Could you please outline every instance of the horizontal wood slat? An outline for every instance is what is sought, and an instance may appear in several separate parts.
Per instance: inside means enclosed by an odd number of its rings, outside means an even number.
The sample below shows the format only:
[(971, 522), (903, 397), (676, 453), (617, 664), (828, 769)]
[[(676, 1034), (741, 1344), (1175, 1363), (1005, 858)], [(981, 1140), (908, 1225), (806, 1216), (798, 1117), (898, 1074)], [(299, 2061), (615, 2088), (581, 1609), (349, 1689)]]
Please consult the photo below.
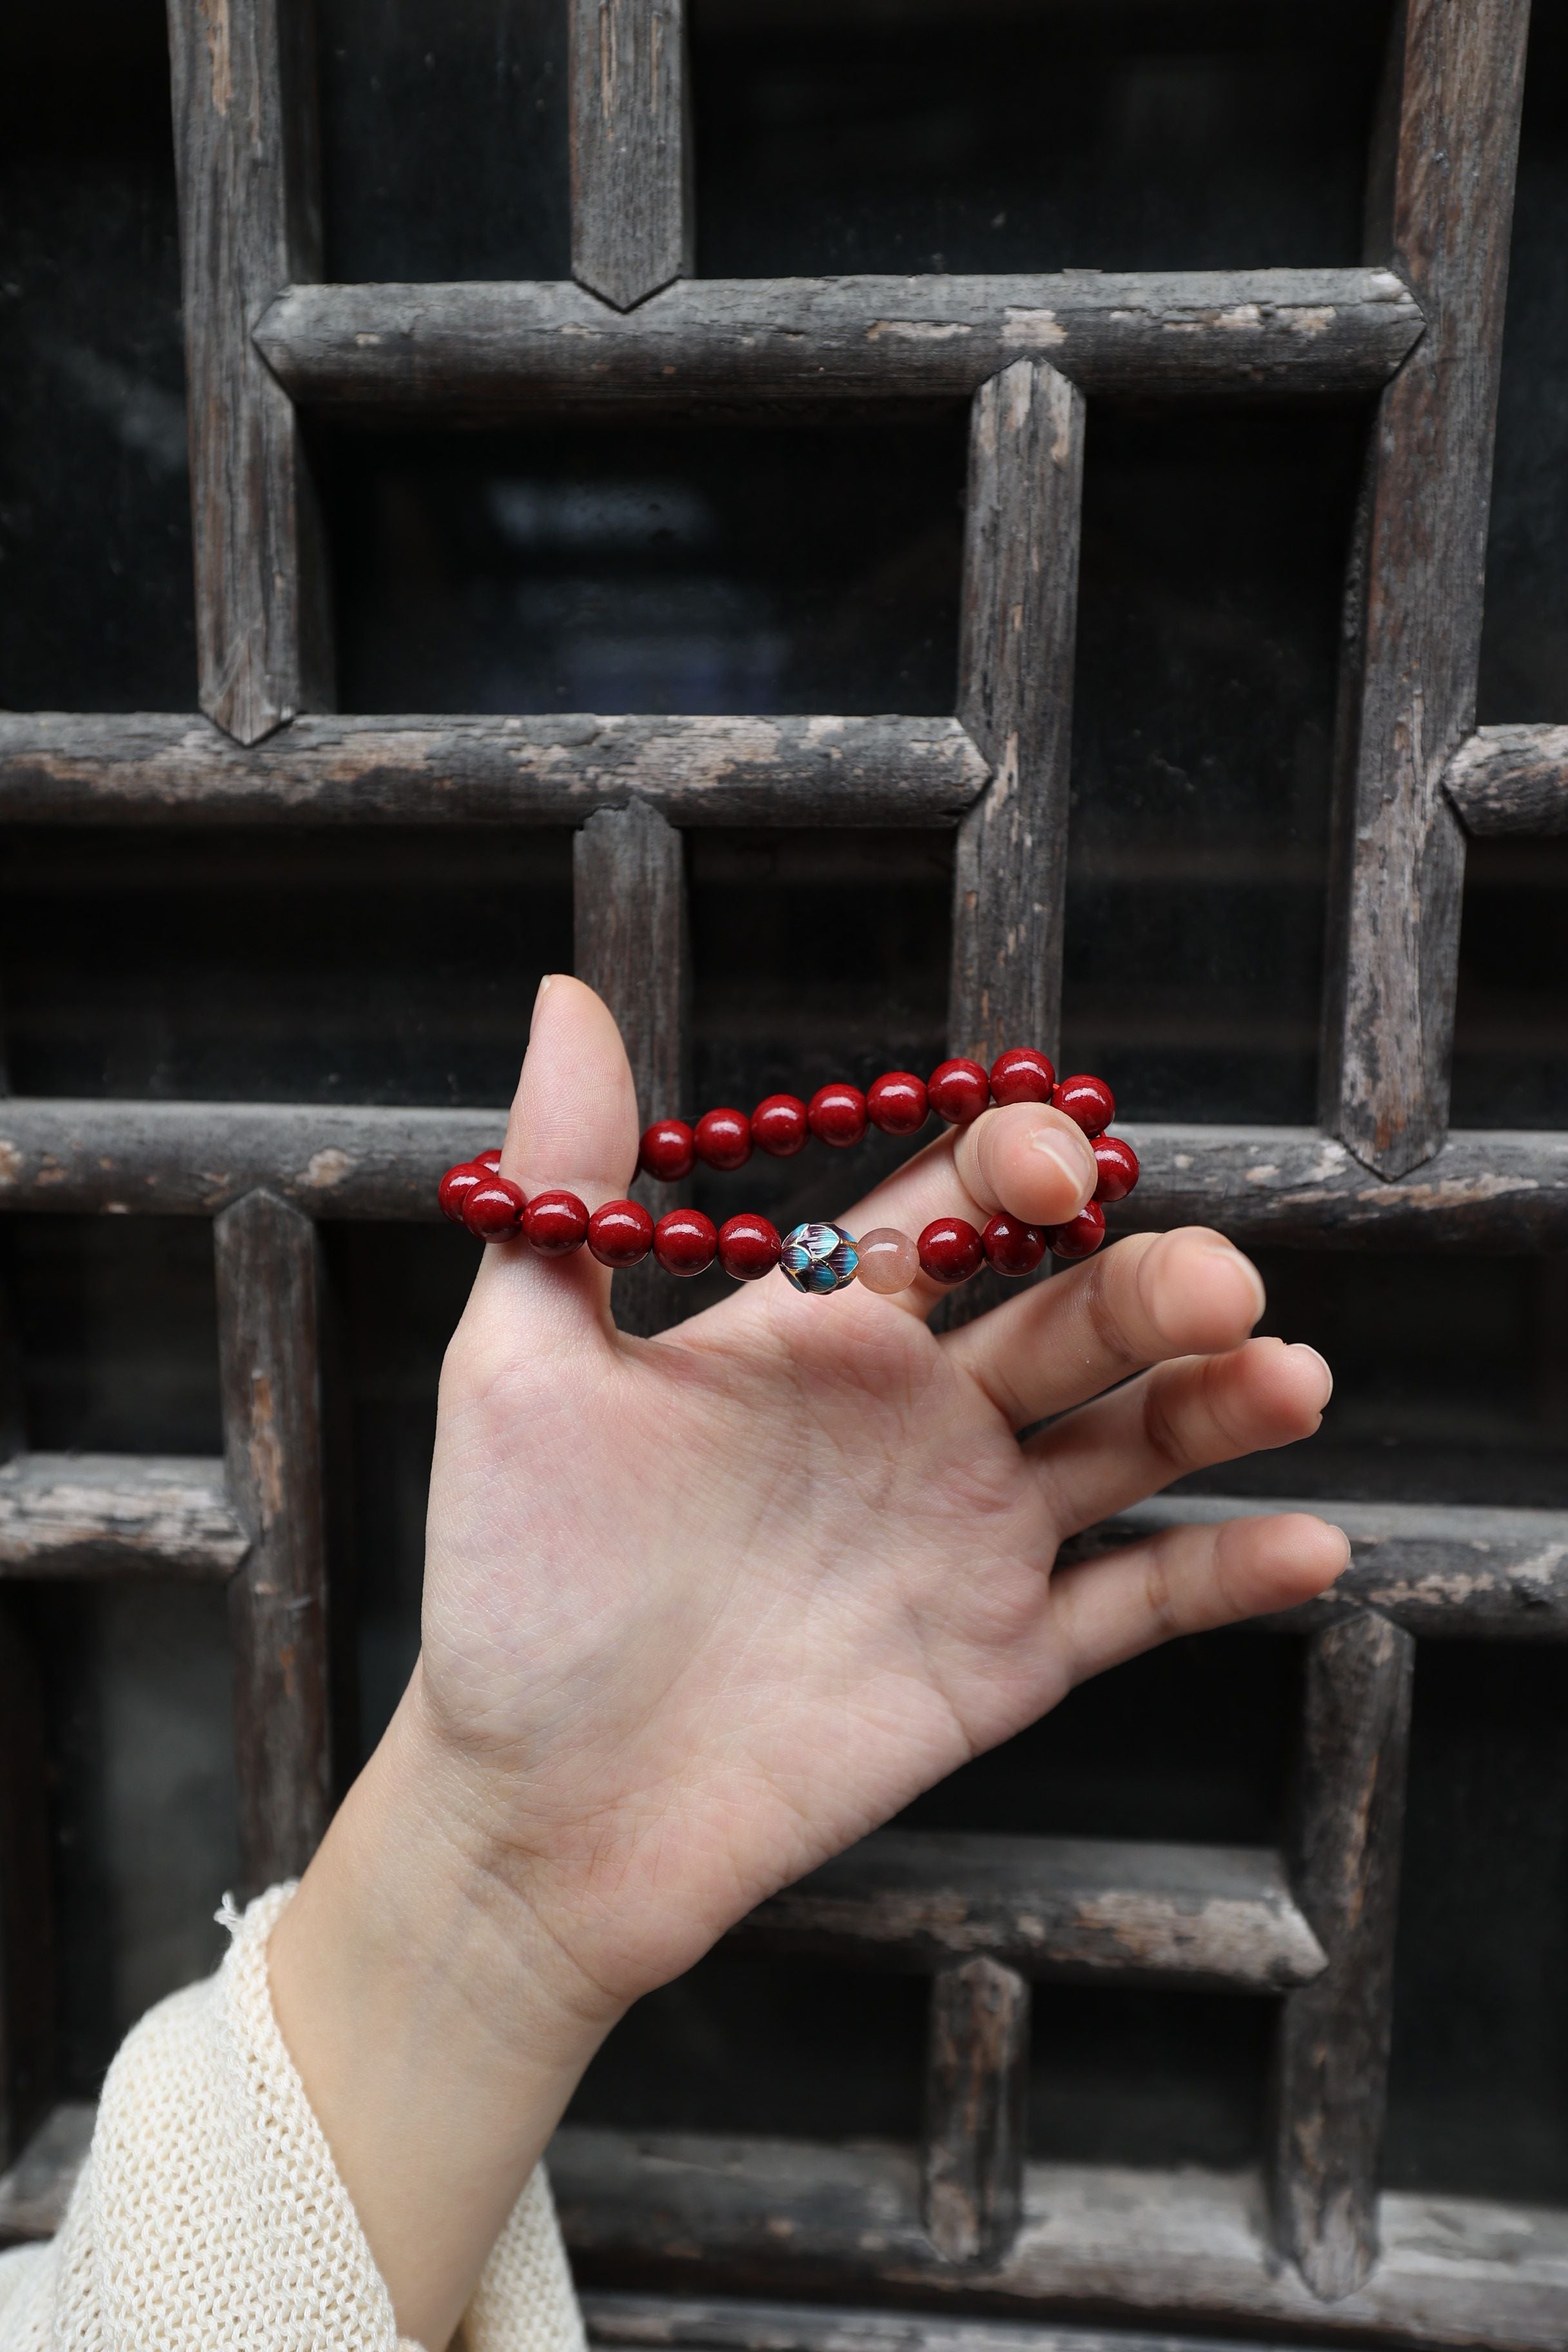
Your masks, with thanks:
[(692, 2352), (1264, 2352), (1256, 2341), (1206, 2339), (1062, 2326), (1033, 2326), (1017, 2322), (951, 2317), (913, 2310), (872, 2310), (850, 2306), (597, 2291), (579, 2297), (589, 2342), (598, 2347), (619, 2347), (619, 2352), (672, 2352), (675, 2347)]
[(735, 1939), (906, 1969), (945, 1969), (973, 1958), (1003, 1962), (1024, 1976), (1096, 1979), (1110, 1972), (1155, 1981), (1268, 1993), (1308, 1983), (1324, 1968), (1324, 1953), (1291, 1895), (1279, 1855), (1266, 1850), (1152, 1843), (884, 1830), (764, 1903), (735, 1932)]
[(1377, 390), (1393, 373), (1422, 332), (1422, 312), (1402, 281), (1384, 268), (1192, 272), (682, 280), (623, 316), (572, 282), (299, 285), (283, 289), (256, 326), (255, 340), (279, 383), (301, 404), (464, 420), (506, 414), (543, 404), (637, 400), (789, 402), (915, 395), (963, 397), (1017, 358), (1045, 359), (1088, 392), (1311, 396)]
[(0, 2246), (51, 2237), (60, 2225), (88, 2150), (96, 2118), (95, 2104), (74, 2100), (53, 2106), (9, 2168), (0, 2176)]
[(0, 1577), (168, 1576), (226, 1579), (246, 1557), (248, 1541), (227, 1498), (222, 1459), (36, 1453), (24, 1453), (0, 1467)]
[(784, 2141), (566, 2127), (548, 2152), (552, 2182), (577, 2279), (588, 2288), (630, 2284), (730, 2293), (973, 2297), (979, 2291), (992, 2314), (1063, 2313), (1169, 2325), (1279, 2326), (1312, 2344), (1486, 2345), (1499, 2352), (1561, 2352), (1568, 2285), (1568, 2213), (1467, 2198), (1384, 2195), (1380, 2212), (1383, 2260), (1369, 2280), (1341, 2302), (1322, 2305), (1270, 2243), (1256, 2175), (1032, 2163), (1025, 2168), (1023, 2225), (1002, 2263), (983, 2274), (946, 2262), (921, 2227), (918, 2152)]
[(1443, 782), (1467, 831), (1474, 836), (1510, 835), (1542, 836), (1568, 833), (1568, 727), (1546, 725), (1482, 727), (1460, 744), (1446, 771)]
[(953, 826), (985, 787), (989, 768), (956, 719), (935, 717), (315, 717), (300, 719), (260, 746), (238, 746), (204, 719), (176, 714), (0, 713), (0, 822), (340, 824), (343, 824), (579, 825), (599, 807), (625, 805), (635, 792), (679, 825)]

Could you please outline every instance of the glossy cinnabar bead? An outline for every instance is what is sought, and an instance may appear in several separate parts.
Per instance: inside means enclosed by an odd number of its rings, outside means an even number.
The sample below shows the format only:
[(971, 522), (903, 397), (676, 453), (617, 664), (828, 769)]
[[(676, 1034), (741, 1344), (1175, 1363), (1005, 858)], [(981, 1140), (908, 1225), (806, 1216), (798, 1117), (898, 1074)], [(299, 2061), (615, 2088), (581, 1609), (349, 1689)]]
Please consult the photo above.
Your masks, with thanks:
[(878, 1077), (867, 1091), (866, 1105), (868, 1119), (879, 1131), (897, 1136), (907, 1136), (917, 1132), (925, 1123), (929, 1114), (928, 1090), (924, 1080), (908, 1071), (889, 1071)]
[(533, 1249), (544, 1255), (563, 1256), (581, 1248), (588, 1234), (589, 1214), (582, 1199), (566, 1190), (551, 1190), (541, 1192), (529, 1201), (522, 1220), (523, 1235)]
[(659, 1265), (668, 1272), (677, 1276), (694, 1276), (706, 1271), (716, 1256), (718, 1244), (717, 1229), (707, 1216), (695, 1209), (678, 1209), (660, 1218), (654, 1230), (654, 1252)]
[(587, 1246), (598, 1263), (613, 1268), (626, 1268), (642, 1262), (653, 1246), (655, 1227), (651, 1214), (640, 1202), (624, 1199), (600, 1207), (588, 1219)]
[(929, 1223), (918, 1237), (917, 1249), (921, 1270), (931, 1278), (947, 1284), (962, 1283), (976, 1274), (985, 1260), (981, 1234), (963, 1217), (944, 1217)]
[(1046, 1254), (1046, 1239), (1040, 1229), (1005, 1213), (991, 1217), (981, 1237), (986, 1263), (997, 1273), (1009, 1277), (1021, 1277), (1033, 1273), (1043, 1263)]
[(1062, 1079), (1055, 1087), (1053, 1106), (1074, 1119), (1090, 1138), (1098, 1137), (1109, 1125), (1115, 1115), (1115, 1102), (1111, 1090), (1103, 1079), (1094, 1076), (1079, 1075)]
[(441, 1180), (438, 1189), (438, 1203), (444, 1214), (453, 1222), (461, 1224), (464, 1221), (464, 1205), (468, 1196), (488, 1173), (476, 1163), (459, 1163), (447, 1170)]
[(469, 1234), (488, 1243), (509, 1239), (519, 1232), (527, 1205), (526, 1196), (517, 1183), (498, 1175), (482, 1175), (479, 1181), (468, 1192), (463, 1204), (463, 1222)]
[(1055, 1084), (1055, 1067), (1047, 1055), (1031, 1047), (1009, 1049), (999, 1055), (991, 1067), (989, 1082), (992, 1097), (998, 1106), (1023, 1102), (1049, 1103)]
[(500, 1172), (501, 1155), (501, 1150), (496, 1147), (478, 1154), (473, 1164), (492, 1174)]
[(754, 1144), (771, 1156), (781, 1158), (794, 1156), (805, 1147), (810, 1130), (805, 1102), (792, 1095), (780, 1093), (770, 1096), (759, 1103), (752, 1114), (751, 1126)]
[(733, 1171), (742, 1166), (751, 1157), (752, 1143), (751, 1121), (745, 1112), (731, 1108), (720, 1108), (702, 1114), (694, 1129), (694, 1143), (697, 1156), (705, 1164), (719, 1171)]
[(695, 1163), (695, 1143), (692, 1129), (684, 1121), (672, 1118), (655, 1121), (643, 1132), (639, 1145), (638, 1168), (661, 1181), (677, 1181), (689, 1174)]
[(951, 1125), (968, 1125), (987, 1108), (990, 1097), (989, 1079), (985, 1071), (977, 1062), (958, 1056), (942, 1063), (932, 1074), (928, 1086), (929, 1106)]
[(1046, 1238), (1051, 1252), (1060, 1257), (1072, 1259), (1088, 1257), (1099, 1248), (1105, 1237), (1105, 1222), (1103, 1210), (1092, 1201), (1071, 1220), (1047, 1232)]
[(867, 1098), (859, 1088), (847, 1082), (833, 1082), (816, 1090), (806, 1108), (811, 1132), (820, 1140), (835, 1147), (847, 1147), (859, 1142), (865, 1135), (868, 1121)]
[(783, 1239), (773, 1223), (759, 1214), (742, 1213), (727, 1220), (718, 1232), (718, 1252), (724, 1272), (736, 1280), (748, 1281), (757, 1279), (771, 1272), (779, 1262)]
[(1102, 1203), (1115, 1203), (1127, 1197), (1137, 1184), (1140, 1171), (1139, 1161), (1131, 1147), (1122, 1139), (1102, 1133), (1094, 1139), (1092, 1147), (1100, 1173), (1094, 1201)]

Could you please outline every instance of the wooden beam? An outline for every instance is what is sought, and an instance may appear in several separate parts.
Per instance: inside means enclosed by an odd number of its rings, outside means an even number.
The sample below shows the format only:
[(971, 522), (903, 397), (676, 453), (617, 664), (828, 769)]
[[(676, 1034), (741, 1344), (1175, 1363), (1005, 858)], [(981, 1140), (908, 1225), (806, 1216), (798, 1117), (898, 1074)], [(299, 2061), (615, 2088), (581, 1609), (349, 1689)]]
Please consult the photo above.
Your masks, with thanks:
[[(635, 797), (625, 809), (600, 811), (577, 833), (574, 845), (574, 956), (577, 973), (603, 996), (620, 1025), (636, 1083), (640, 1123), (677, 1113), (688, 1101), (689, 960), (684, 845), (679, 833), (646, 801)], [(650, 1262), (616, 1276), (614, 1287), (615, 1312), (620, 1328), (646, 1335), (667, 1327), (679, 1313), (679, 1288)], [(630, 1190), (658, 1216), (687, 1197), (684, 1189), (637, 1179)]]
[(329, 700), (331, 667), (324, 561), (302, 441), (292, 402), (251, 341), (251, 331), (279, 287), (320, 275), (320, 223), (316, 183), (311, 11), (308, 0), (168, 0), (185, 338), (201, 708), (242, 743), (257, 740), (300, 709)]
[(1447, 792), (1468, 834), (1477, 837), (1502, 835), (1546, 836), (1568, 834), (1568, 727), (1545, 725), (1483, 727), (1462, 741), (1449, 761), (1444, 779)]
[(1396, 121), (1385, 217), (1369, 223), (1369, 238), (1411, 284), (1426, 317), (1426, 331), (1382, 396), (1369, 443), (1368, 475), (1347, 607), (1321, 1078), (1321, 1123), (1384, 1176), (1402, 1177), (1436, 1152), (1447, 1129), (1463, 864), (1463, 834), (1442, 782), (1449, 759), (1474, 722), (1493, 442), (1529, 0), (1405, 0), (1402, 45), (1391, 69), (1391, 111)]
[(0, 1468), (0, 1578), (163, 1576), (227, 1579), (245, 1558), (248, 1541), (226, 1496), (224, 1463), (195, 1458), (79, 1454), (23, 1453)]
[(758, 1907), (734, 1933), (737, 1941), (898, 1969), (951, 1971), (971, 1959), (987, 1959), (1024, 1977), (1100, 1981), (1108, 1977), (1267, 1994), (1308, 1983), (1324, 1968), (1324, 1953), (1293, 1898), (1279, 1857), (1267, 1850), (1122, 1841), (888, 1830), (875, 1833)]
[(319, 1334), (319, 1262), (316, 1227), (299, 1209), (258, 1190), (223, 1211), (215, 1225), (226, 1463), (231, 1500), (251, 1543), (244, 1567), (230, 1584), (242, 1874), (247, 1895), (302, 1870), (325, 1829), (331, 1807), (327, 1589)]
[(0, 713), (0, 822), (50, 824), (517, 825), (578, 826), (599, 807), (624, 807), (636, 793), (679, 826), (952, 827), (984, 788), (989, 770), (963, 728), (952, 718), (847, 717), (302, 717), (259, 746), (238, 746), (199, 716)]
[(477, 421), (552, 405), (578, 411), (586, 403), (801, 402), (968, 395), (1018, 358), (1044, 358), (1089, 394), (1135, 391), (1157, 397), (1328, 398), (1380, 389), (1423, 331), (1420, 307), (1389, 268), (1339, 269), (680, 280), (623, 316), (570, 282), (289, 286), (258, 320), (255, 341), (280, 384), (306, 406)]
[(921, 2215), (932, 2245), (953, 2263), (988, 2269), (1004, 2257), (1016, 2233), (1022, 2208), (1030, 2007), (1030, 1986), (1016, 1971), (985, 1957), (938, 1970), (931, 1988), (921, 2168)]
[(1270, 2191), (1280, 2242), (1316, 2296), (1337, 2305), (1365, 2283), (1378, 2261), (1378, 2168), (1384, 2131), (1392, 2017), (1393, 1962), (1407, 1766), (1415, 1646), (1412, 1636), (1378, 1616), (1365, 1613), (1316, 1633), (1309, 1645), (1302, 1743), (1290, 1840), (1293, 1881), (1301, 1906), (1329, 1956), (1327, 1969), (1283, 2003), (1279, 2035)]
[(669, 2352), (669, 2347), (685, 2347), (685, 2352), (1264, 2352), (1258, 2343), (1211, 2339), (1086, 2328), (1065, 2324), (1041, 2326), (967, 2316), (961, 2320), (921, 2310), (873, 2309), (799, 2302), (777, 2303), (600, 2290), (581, 2295), (580, 2302), (589, 2344), (623, 2352)]
[(693, 268), (693, 224), (685, 0), (571, 0), (570, 112), (573, 274), (579, 283), (623, 313)]

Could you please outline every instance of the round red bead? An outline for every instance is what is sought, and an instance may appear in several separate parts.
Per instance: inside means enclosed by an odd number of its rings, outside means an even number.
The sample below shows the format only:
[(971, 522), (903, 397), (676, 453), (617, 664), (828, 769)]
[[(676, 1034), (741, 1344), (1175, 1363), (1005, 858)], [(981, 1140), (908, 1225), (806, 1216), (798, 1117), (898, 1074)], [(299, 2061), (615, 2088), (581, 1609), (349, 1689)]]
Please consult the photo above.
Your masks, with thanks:
[(1074, 1119), (1089, 1138), (1099, 1136), (1115, 1116), (1115, 1101), (1111, 1090), (1103, 1079), (1093, 1076), (1080, 1075), (1062, 1079), (1056, 1087), (1053, 1097), (1054, 1106)]
[(985, 1260), (982, 1236), (971, 1223), (961, 1217), (945, 1217), (929, 1223), (918, 1236), (917, 1248), (921, 1270), (931, 1278), (947, 1284), (962, 1283), (976, 1274)]
[(694, 1276), (702, 1273), (713, 1263), (718, 1248), (717, 1230), (708, 1216), (693, 1209), (679, 1209), (668, 1213), (656, 1224), (653, 1246), (658, 1262), (667, 1272), (678, 1276)]
[(751, 1122), (745, 1112), (731, 1108), (720, 1108), (705, 1113), (698, 1121), (693, 1134), (697, 1157), (709, 1166), (720, 1171), (732, 1171), (743, 1165), (751, 1157), (752, 1143)]
[(961, 1056), (945, 1061), (932, 1073), (928, 1088), (930, 1105), (948, 1124), (967, 1125), (979, 1116), (988, 1106), (990, 1095), (988, 1074), (978, 1063)]
[(1086, 1258), (1100, 1247), (1105, 1237), (1105, 1220), (1102, 1209), (1092, 1201), (1070, 1221), (1047, 1231), (1046, 1237), (1049, 1247), (1056, 1255), (1066, 1258)]
[(499, 1242), (511, 1238), (519, 1231), (528, 1202), (521, 1187), (504, 1177), (486, 1175), (469, 1191), (463, 1204), (463, 1223), (471, 1235), (487, 1242)]
[(773, 1094), (759, 1103), (752, 1115), (751, 1129), (754, 1144), (771, 1156), (782, 1158), (793, 1156), (803, 1149), (810, 1133), (806, 1106), (803, 1100), (789, 1094)]
[(462, 1223), (464, 1220), (464, 1205), (468, 1195), (487, 1173), (475, 1163), (459, 1163), (447, 1170), (439, 1182), (437, 1199), (443, 1213), (454, 1223)]
[(1140, 1172), (1139, 1161), (1133, 1149), (1123, 1139), (1106, 1133), (1094, 1138), (1093, 1150), (1100, 1173), (1094, 1201), (1102, 1203), (1114, 1203), (1125, 1198), (1136, 1186)]
[(772, 1223), (759, 1214), (744, 1213), (730, 1218), (718, 1231), (718, 1254), (724, 1271), (736, 1280), (755, 1280), (771, 1272), (778, 1263), (782, 1246), (781, 1235)]
[(926, 1083), (916, 1075), (904, 1071), (890, 1071), (877, 1078), (866, 1094), (866, 1105), (868, 1120), (880, 1131), (899, 1137), (916, 1133), (925, 1123), (930, 1112)]
[(1055, 1068), (1048, 1057), (1032, 1047), (1009, 1049), (997, 1057), (991, 1068), (989, 1081), (992, 1097), (998, 1106), (1024, 1102), (1049, 1103), (1055, 1084)]
[(640, 1203), (629, 1199), (605, 1204), (589, 1217), (587, 1227), (587, 1246), (599, 1264), (614, 1268), (628, 1267), (641, 1262), (653, 1246), (655, 1227), (650, 1213)]
[(678, 1181), (690, 1173), (695, 1163), (695, 1142), (692, 1129), (686, 1122), (673, 1118), (656, 1121), (644, 1130), (639, 1144), (639, 1168), (660, 1181)]
[(529, 1201), (522, 1221), (523, 1234), (531, 1247), (541, 1254), (552, 1256), (567, 1255), (582, 1246), (587, 1235), (590, 1218), (584, 1203), (574, 1194), (563, 1189), (542, 1192)]
[(474, 1165), (492, 1174), (500, 1173), (501, 1156), (500, 1149), (493, 1148), (476, 1156)]
[(1020, 1277), (1033, 1273), (1043, 1262), (1046, 1253), (1046, 1240), (1040, 1229), (1005, 1213), (993, 1216), (984, 1230), (982, 1240), (986, 1263), (996, 1272), (1008, 1277)]
[(833, 1082), (816, 1090), (808, 1105), (807, 1115), (811, 1131), (821, 1141), (839, 1148), (857, 1144), (865, 1135), (868, 1120), (867, 1098), (859, 1088), (847, 1082)]

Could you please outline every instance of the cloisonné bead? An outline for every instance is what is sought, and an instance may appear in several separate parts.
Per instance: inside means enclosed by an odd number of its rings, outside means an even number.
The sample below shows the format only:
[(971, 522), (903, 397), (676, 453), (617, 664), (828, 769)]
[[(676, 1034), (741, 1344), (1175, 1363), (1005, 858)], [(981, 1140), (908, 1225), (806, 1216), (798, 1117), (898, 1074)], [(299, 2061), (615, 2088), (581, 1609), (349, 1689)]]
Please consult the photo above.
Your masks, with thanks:
[(1035, 1272), (1043, 1262), (1046, 1253), (1046, 1240), (1040, 1229), (1004, 1212), (991, 1217), (981, 1236), (985, 1261), (993, 1270), (1007, 1277), (1021, 1277)]
[(951, 1125), (971, 1124), (987, 1107), (991, 1097), (987, 1073), (978, 1063), (963, 1056), (944, 1061), (932, 1074), (928, 1086), (929, 1106)]
[(693, 1208), (669, 1212), (657, 1223), (654, 1236), (654, 1252), (660, 1265), (669, 1274), (684, 1277), (695, 1276), (706, 1271), (712, 1264), (718, 1250), (718, 1232), (710, 1218)]
[(463, 1204), (463, 1223), (469, 1233), (484, 1242), (499, 1242), (511, 1238), (520, 1230), (528, 1202), (521, 1187), (504, 1177), (486, 1175), (468, 1192)]
[(625, 1268), (639, 1264), (648, 1254), (654, 1244), (654, 1222), (648, 1211), (638, 1202), (625, 1200), (605, 1204), (589, 1217), (586, 1242), (591, 1254), (601, 1264), (613, 1268)]
[(783, 1244), (777, 1228), (767, 1219), (755, 1213), (742, 1213), (729, 1219), (718, 1231), (718, 1251), (721, 1263), (726, 1274), (735, 1280), (749, 1281), (763, 1277), (779, 1263)]
[(728, 1107), (707, 1111), (698, 1121), (693, 1134), (696, 1155), (706, 1165), (720, 1171), (732, 1171), (743, 1166), (752, 1155), (752, 1139), (751, 1121), (745, 1112)]
[(491, 1174), (496, 1174), (500, 1172), (501, 1154), (500, 1148), (492, 1148), (477, 1155), (473, 1164)]
[(993, 1064), (989, 1076), (991, 1095), (997, 1106), (1022, 1102), (1049, 1103), (1055, 1085), (1055, 1069), (1048, 1057), (1032, 1047), (1005, 1050)]
[(859, 1261), (858, 1244), (846, 1228), (829, 1223), (807, 1222), (795, 1225), (784, 1239), (779, 1263), (781, 1270), (796, 1291), (826, 1296), (846, 1286), (855, 1276)]
[(1140, 1171), (1139, 1161), (1131, 1147), (1122, 1139), (1106, 1133), (1094, 1138), (1093, 1149), (1099, 1172), (1099, 1180), (1093, 1200), (1101, 1203), (1115, 1203), (1126, 1198), (1137, 1185)]
[(1086, 1258), (1100, 1247), (1105, 1237), (1105, 1222), (1103, 1210), (1092, 1201), (1070, 1221), (1047, 1231), (1046, 1237), (1048, 1246), (1056, 1256), (1071, 1259)]
[(444, 1214), (453, 1222), (460, 1224), (464, 1223), (464, 1205), (468, 1195), (488, 1173), (476, 1163), (459, 1163), (448, 1169), (441, 1179), (438, 1190), (438, 1203)]
[(690, 1173), (695, 1163), (695, 1142), (692, 1129), (683, 1120), (670, 1118), (655, 1121), (643, 1132), (639, 1145), (639, 1169), (661, 1181), (678, 1181)]
[(1054, 1090), (1053, 1105), (1076, 1121), (1091, 1139), (1100, 1134), (1115, 1117), (1115, 1102), (1111, 1090), (1102, 1078), (1087, 1074), (1061, 1079)]
[(805, 1147), (810, 1130), (805, 1103), (795, 1096), (782, 1093), (770, 1096), (759, 1103), (752, 1114), (751, 1128), (754, 1143), (770, 1156), (781, 1158), (795, 1156)]
[(965, 1219), (954, 1216), (937, 1219), (924, 1227), (916, 1243), (921, 1268), (931, 1279), (947, 1284), (960, 1284), (976, 1274), (985, 1260), (981, 1234)]
[(586, 1238), (590, 1223), (588, 1210), (579, 1197), (562, 1188), (541, 1192), (529, 1201), (522, 1218), (522, 1231), (530, 1245), (541, 1255), (562, 1257), (580, 1248)]
[(860, 1141), (865, 1135), (868, 1117), (866, 1097), (859, 1088), (847, 1082), (833, 1082), (816, 1090), (806, 1109), (811, 1131), (819, 1140), (836, 1147), (848, 1147)]
[(916, 1075), (904, 1071), (889, 1071), (878, 1077), (867, 1091), (866, 1104), (868, 1119), (880, 1132), (904, 1137), (918, 1132), (930, 1115), (926, 1083)]
[(921, 1268), (915, 1243), (909, 1235), (895, 1228), (875, 1228), (857, 1240), (858, 1255), (858, 1278), (864, 1286), (877, 1295), (892, 1296), (908, 1288), (914, 1281)]

